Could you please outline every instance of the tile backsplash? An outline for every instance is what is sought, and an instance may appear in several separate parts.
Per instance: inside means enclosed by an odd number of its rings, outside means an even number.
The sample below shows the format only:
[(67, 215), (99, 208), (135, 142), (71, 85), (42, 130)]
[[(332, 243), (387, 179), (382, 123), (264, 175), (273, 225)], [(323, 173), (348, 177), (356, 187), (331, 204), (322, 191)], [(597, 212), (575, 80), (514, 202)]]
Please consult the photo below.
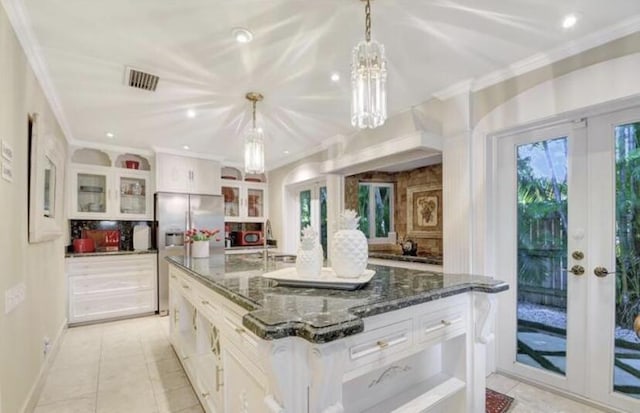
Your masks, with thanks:
[[(129, 251), (133, 250), (133, 227), (138, 224), (145, 223), (151, 228), (153, 228), (153, 221), (125, 221), (103, 220), (69, 220), (70, 238), (70, 242), (72, 243), (74, 239), (78, 239), (82, 237), (82, 229), (99, 230), (120, 230), (120, 243), (119, 248), (120, 250)], [(155, 249), (155, 235), (153, 229), (151, 232), (151, 248)], [(70, 245), (66, 248), (70, 251), (74, 248)]]

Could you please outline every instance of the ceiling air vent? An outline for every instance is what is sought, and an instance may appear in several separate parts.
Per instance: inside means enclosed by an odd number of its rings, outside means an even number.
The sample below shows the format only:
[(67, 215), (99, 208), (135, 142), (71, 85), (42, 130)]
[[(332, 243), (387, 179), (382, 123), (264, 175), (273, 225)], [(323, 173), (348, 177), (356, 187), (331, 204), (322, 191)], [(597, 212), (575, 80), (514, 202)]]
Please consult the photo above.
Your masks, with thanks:
[(148, 73), (135, 69), (126, 66), (125, 77), (125, 81), (127, 85), (131, 87), (149, 91), (155, 91), (157, 87), (159, 79), (159, 76)]

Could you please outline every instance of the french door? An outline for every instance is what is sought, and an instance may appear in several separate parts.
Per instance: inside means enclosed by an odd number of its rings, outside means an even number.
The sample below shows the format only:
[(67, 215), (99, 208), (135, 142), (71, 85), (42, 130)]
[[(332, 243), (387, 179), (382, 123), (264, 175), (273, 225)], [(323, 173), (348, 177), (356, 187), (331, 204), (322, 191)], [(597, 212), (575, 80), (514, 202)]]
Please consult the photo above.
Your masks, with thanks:
[(512, 288), (502, 297), (498, 334), (498, 367), (502, 370), (626, 411), (640, 411), (640, 338), (634, 328), (640, 329), (640, 109), (632, 109), (499, 138), (497, 146), (496, 261), (500, 278), (506, 278)]
[(325, 258), (327, 257), (327, 233), (328, 229), (327, 224), (327, 186), (323, 183), (314, 183), (314, 184), (298, 188), (297, 194), (298, 215), (297, 226), (297, 238), (299, 239), (303, 228), (310, 225), (318, 232), (321, 246), (322, 245)]

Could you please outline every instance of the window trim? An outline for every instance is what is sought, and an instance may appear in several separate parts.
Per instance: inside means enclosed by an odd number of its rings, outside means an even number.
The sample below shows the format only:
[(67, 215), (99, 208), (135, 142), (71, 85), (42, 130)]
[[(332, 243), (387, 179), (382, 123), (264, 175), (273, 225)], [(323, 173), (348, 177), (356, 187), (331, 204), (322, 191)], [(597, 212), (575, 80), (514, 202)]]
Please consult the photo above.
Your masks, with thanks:
[[(386, 244), (390, 243), (395, 244), (396, 240), (395, 221), (395, 183), (391, 182), (368, 182), (364, 181), (358, 183), (358, 190), (362, 186), (369, 186), (370, 190), (369, 191), (368, 215), (369, 221), (369, 236), (367, 239), (369, 244)], [(370, 189), (377, 187), (385, 187), (390, 189), (390, 216), (389, 229), (387, 237), (375, 237), (375, 197), (374, 195), (375, 191)]]

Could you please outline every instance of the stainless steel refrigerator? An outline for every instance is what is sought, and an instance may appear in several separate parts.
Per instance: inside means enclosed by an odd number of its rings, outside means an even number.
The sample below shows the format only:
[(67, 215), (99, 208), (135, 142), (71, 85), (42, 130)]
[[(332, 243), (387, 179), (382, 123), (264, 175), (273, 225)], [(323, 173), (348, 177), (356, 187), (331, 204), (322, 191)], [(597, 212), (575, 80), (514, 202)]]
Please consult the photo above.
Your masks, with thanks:
[(169, 256), (180, 255), (189, 255), (189, 245), (184, 242), (185, 231), (192, 228), (209, 230), (216, 229), (220, 230), (217, 242), (214, 238), (210, 242), (210, 254), (213, 258), (218, 255), (224, 255), (224, 205), (222, 196), (170, 193), (155, 193), (155, 211), (156, 241), (158, 248), (158, 310), (160, 315), (167, 315), (169, 311), (169, 287), (168, 264), (165, 258)]

